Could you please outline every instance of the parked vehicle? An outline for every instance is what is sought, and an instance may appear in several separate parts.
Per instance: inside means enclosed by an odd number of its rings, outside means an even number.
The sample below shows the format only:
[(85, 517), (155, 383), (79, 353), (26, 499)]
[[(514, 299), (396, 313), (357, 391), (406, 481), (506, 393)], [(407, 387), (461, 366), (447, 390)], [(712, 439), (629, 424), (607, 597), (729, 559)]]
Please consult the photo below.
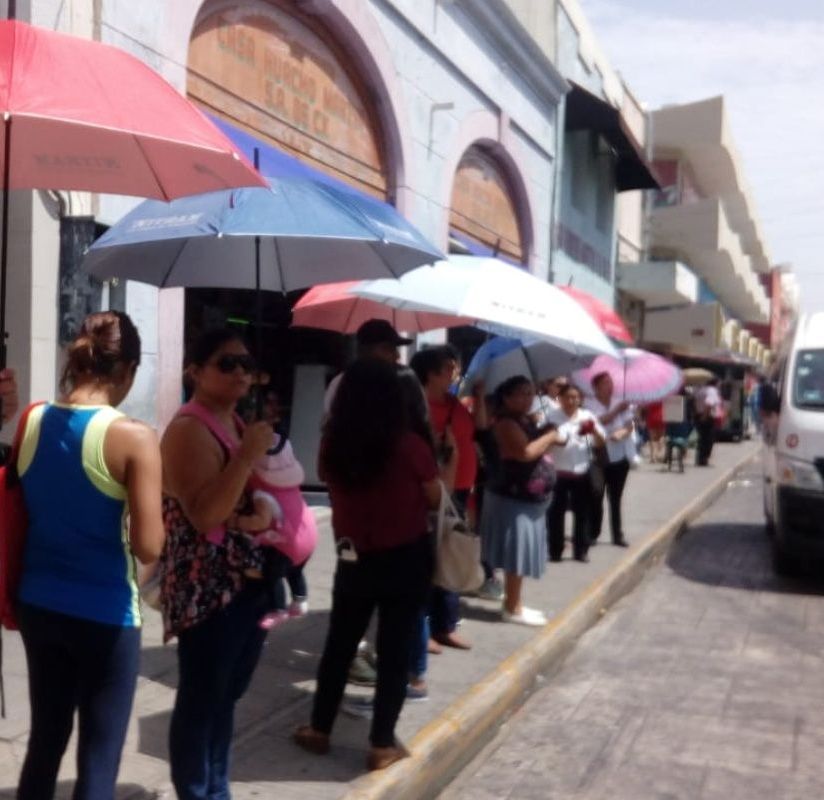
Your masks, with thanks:
[(765, 445), (764, 470), (764, 506), (767, 528), (773, 539), (773, 562), (777, 573), (796, 572), (801, 564), (812, 559), (824, 559), (824, 408), (824, 312), (802, 316), (780, 349), (768, 381), (762, 389), (760, 402)]

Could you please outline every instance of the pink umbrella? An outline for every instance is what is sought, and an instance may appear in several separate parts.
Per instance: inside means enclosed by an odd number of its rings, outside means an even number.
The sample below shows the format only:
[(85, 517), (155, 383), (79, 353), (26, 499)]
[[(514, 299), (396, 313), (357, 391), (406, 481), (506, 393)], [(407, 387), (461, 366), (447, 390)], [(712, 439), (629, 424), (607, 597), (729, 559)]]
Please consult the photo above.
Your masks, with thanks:
[(362, 283), (358, 280), (318, 285), (310, 289), (293, 308), (293, 326), (319, 328), (344, 333), (355, 333), (362, 323), (374, 318), (386, 320), (398, 330), (411, 333), (472, 324), (473, 320), (457, 316), (396, 308), (350, 294), (350, 290)]
[(633, 344), (634, 340), (622, 319), (612, 308), (586, 292), (571, 286), (559, 286), (559, 288), (579, 303), (607, 336), (613, 340), (627, 344)]
[(683, 384), (683, 377), (680, 369), (674, 364), (661, 356), (635, 348), (627, 348), (621, 351), (622, 358), (616, 359), (606, 355), (598, 356), (591, 365), (574, 373), (573, 380), (585, 393), (592, 394), (591, 382), (594, 376), (606, 372), (612, 377), (615, 395), (631, 402), (642, 403), (655, 402), (676, 393)]
[(0, 272), (0, 367), (5, 365), (5, 327), (8, 203), (10, 188), (72, 189), (166, 199), (239, 186), (267, 186), (249, 163), (237, 151), (229, 140), (190, 102), (147, 65), (117, 48), (45, 30), (12, 19), (0, 21), (0, 111), (4, 118), (0, 133), (0, 165), (3, 177), (3, 222)]

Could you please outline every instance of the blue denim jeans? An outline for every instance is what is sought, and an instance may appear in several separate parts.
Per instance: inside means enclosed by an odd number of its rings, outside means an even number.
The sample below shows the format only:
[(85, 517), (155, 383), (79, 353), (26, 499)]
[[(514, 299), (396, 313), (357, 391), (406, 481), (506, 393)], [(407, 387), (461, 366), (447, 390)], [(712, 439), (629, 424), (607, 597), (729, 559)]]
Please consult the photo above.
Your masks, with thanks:
[(415, 636), (410, 653), (409, 666), (409, 672), (410, 676), (420, 679), (426, 674), (428, 667), (428, 647), (430, 632), (429, 619), (425, 608), (421, 610), (417, 623)]
[(75, 711), (78, 715), (77, 780), (73, 795), (74, 800), (109, 800), (113, 797), (138, 674), (140, 649), (140, 628), (108, 625), (58, 613), (21, 603), (19, 620), (28, 666), (31, 709), (31, 731), (17, 795), (20, 800), (50, 800), (54, 795), (58, 770), (72, 730)]
[(266, 634), (257, 623), (267, 609), (267, 594), (264, 581), (249, 584), (225, 607), (197, 625), (182, 632), (178, 638), (179, 683), (170, 727), (169, 744), (172, 779), (179, 800), (225, 800), (229, 798), (229, 768), (235, 704), (245, 692), (258, 662)]

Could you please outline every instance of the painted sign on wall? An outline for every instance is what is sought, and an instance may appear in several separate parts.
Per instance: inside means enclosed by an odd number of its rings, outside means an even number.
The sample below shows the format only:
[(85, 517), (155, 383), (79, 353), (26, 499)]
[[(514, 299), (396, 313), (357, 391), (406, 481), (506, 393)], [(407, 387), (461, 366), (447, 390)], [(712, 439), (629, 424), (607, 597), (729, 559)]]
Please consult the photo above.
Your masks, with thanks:
[(210, 110), (243, 127), (317, 167), (379, 197), (385, 197), (387, 188), (377, 120), (364, 101), (364, 91), (355, 83), (342, 54), (324, 36), (322, 31), (272, 3), (254, 2), (213, 12), (197, 24), (190, 44), (187, 93)]

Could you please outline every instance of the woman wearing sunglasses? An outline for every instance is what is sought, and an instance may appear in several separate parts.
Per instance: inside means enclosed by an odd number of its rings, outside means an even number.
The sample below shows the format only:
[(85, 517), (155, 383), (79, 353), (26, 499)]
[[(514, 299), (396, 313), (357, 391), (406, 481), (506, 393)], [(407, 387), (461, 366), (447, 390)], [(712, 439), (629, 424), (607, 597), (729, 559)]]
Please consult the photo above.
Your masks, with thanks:
[(164, 479), (164, 520), (168, 539), (161, 563), (161, 591), (166, 639), (178, 636), (179, 683), (170, 728), (170, 759), (173, 785), (180, 800), (229, 796), (228, 766), (235, 704), (245, 691), (256, 667), (266, 634), (257, 624), (267, 607), (267, 596), (263, 581), (249, 576), (261, 573), (262, 555), (251, 539), (228, 522), (250, 508), (247, 486), (254, 464), (273, 445), (273, 429), (263, 420), (244, 426), (234, 409), (251, 387), (255, 365), (237, 331), (218, 329), (204, 333), (194, 344), (187, 360), (187, 376), (194, 393), (165, 431), (161, 444)]

